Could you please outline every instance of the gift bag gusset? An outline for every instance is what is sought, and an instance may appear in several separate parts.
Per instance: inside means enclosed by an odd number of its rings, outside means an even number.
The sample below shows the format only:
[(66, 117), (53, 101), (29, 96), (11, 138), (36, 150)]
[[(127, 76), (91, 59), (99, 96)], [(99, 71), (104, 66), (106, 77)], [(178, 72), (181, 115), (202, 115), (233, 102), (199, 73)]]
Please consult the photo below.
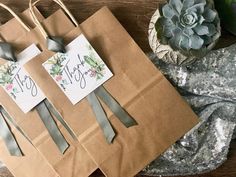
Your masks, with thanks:
[[(106, 113), (117, 134), (115, 141), (109, 145), (105, 140), (98, 124), (94, 119), (94, 114), (85, 98), (79, 104), (73, 105), (58, 87), (42, 66), (44, 62), (54, 55), (54, 53), (46, 50), (25, 65), (25, 67), (31, 75), (43, 89), (47, 90), (46, 95), (60, 112), (76, 133), (83, 146), (86, 150), (94, 159), (105, 175), (111, 177), (129, 177), (133, 176), (141, 170), (182, 136), (195, 125), (198, 121), (196, 116), (184, 100), (180, 96), (162, 74), (158, 71), (107, 8), (105, 7), (97, 12), (78, 27), (73, 29), (65, 35), (60, 35), (56, 29), (50, 24), (44, 23), (44, 27), (50, 35), (63, 37), (68, 44), (70, 42), (81, 34), (81, 29), (86, 37), (101, 57), (112, 71), (115, 76), (105, 83), (105, 87), (127, 112), (134, 117), (139, 125), (127, 129), (106, 106), (102, 103)], [(60, 30), (67, 30), (66, 24), (69, 19), (65, 20), (55, 21), (52, 24), (60, 26)], [(65, 16), (61, 14), (61, 19)]]
[[(0, 98), (3, 102), (5, 107), (10, 114), (15, 118), (18, 124), (27, 134), (32, 141), (35, 146), (40, 152), (48, 162), (55, 170), (61, 176), (70, 177), (79, 176), (83, 177), (88, 176), (98, 167), (96, 165), (88, 154), (78, 142), (74, 141), (65, 129), (57, 120), (57, 123), (62, 133), (70, 146), (63, 156), (57, 148), (52, 140), (40, 118), (36, 111), (32, 111), (25, 115), (19, 108), (4, 91), (0, 88)], [(15, 43), (16, 39), (21, 36), (15, 36), (15, 39), (11, 38), (10, 42), (19, 53), (21, 51), (33, 43), (38, 43), (36, 39), (37, 33), (33, 30), (30, 32), (25, 32), (23, 36), (28, 35), (32, 32), (32, 37), (26, 38), (22, 37), (22, 43)], [(57, 13), (54, 13), (48, 20), (53, 20), (57, 19)], [(10, 36), (5, 30), (4, 33), (6, 36)]]

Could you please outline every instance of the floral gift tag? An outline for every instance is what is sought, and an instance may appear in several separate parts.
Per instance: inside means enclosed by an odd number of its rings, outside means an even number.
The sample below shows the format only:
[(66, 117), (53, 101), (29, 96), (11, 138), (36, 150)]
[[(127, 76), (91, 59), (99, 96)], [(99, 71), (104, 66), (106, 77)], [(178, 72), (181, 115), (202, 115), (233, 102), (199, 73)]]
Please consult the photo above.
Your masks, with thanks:
[(109, 69), (93, 48), (83, 34), (81, 35), (75, 39), (69, 44), (66, 47), (66, 53), (58, 53), (46, 61), (43, 65), (44, 67), (57, 84), (62, 90), (74, 105), (77, 103), (113, 76), (113, 75)]
[(3, 65), (0, 66), (0, 84), (1, 86), (22, 110), (25, 114), (31, 110), (43, 100), (46, 99), (44, 95), (37, 85), (32, 79), (24, 68), (22, 67), (25, 63), (39, 54), (40, 54), (40, 51), (35, 44), (33, 44), (20, 53), (17, 57), (18, 62), (8, 62)]

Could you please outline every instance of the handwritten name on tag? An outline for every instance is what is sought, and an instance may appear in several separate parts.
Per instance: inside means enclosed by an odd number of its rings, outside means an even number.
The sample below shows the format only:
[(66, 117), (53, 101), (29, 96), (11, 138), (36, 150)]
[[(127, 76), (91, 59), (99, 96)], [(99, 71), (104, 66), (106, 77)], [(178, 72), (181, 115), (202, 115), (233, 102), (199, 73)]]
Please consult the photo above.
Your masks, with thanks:
[(69, 44), (66, 47), (66, 53), (58, 53), (46, 61), (43, 65), (46, 70), (69, 99), (74, 105), (77, 103), (113, 76), (113, 75), (106, 65), (85, 37), (84, 35), (81, 35), (75, 39)]
[(8, 62), (0, 66), (0, 84), (1, 86), (22, 110), (25, 114), (31, 110), (43, 100), (45, 99), (45, 96), (37, 85), (32, 79), (27, 72), (22, 66), (28, 61), (36, 56), (41, 53), (40, 51), (35, 44), (33, 44), (17, 55), (17, 58), (18, 62)]

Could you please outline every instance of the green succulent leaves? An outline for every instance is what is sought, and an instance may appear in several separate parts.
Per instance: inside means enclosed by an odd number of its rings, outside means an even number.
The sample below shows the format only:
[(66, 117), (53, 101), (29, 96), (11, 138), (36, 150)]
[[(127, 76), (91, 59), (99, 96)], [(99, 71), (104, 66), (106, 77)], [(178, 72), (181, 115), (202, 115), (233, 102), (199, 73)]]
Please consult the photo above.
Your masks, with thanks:
[(155, 25), (156, 26), (157, 36), (159, 40), (162, 44), (166, 44), (170, 45), (173, 50), (177, 50), (181, 51), (185, 55), (195, 55), (200, 56), (208, 50), (208, 46), (215, 42), (219, 38), (220, 34), (220, 21), (217, 12), (213, 8), (212, 3), (211, 5), (205, 0), (170, 0), (160, 9), (161, 17), (157, 21)]

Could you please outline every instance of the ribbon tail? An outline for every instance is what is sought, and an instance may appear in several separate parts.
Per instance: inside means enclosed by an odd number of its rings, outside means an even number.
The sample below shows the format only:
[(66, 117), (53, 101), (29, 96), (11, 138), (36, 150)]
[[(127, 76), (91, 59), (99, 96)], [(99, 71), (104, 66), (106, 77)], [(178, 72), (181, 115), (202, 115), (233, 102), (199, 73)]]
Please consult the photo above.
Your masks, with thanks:
[(4, 118), (4, 116), (1, 111), (0, 114), (0, 135), (3, 139), (7, 147), (9, 152), (12, 156), (16, 156), (20, 157), (24, 155), (23, 154), (22, 151), (21, 151), (19, 146), (16, 141), (16, 140), (9, 127)]
[(54, 120), (49, 110), (44, 101), (42, 101), (36, 108), (37, 111), (41, 119), (48, 131), (53, 140), (59, 149), (62, 154), (66, 153), (65, 152), (69, 147), (69, 145), (66, 140), (63, 136)]
[(67, 123), (60, 114), (48, 100), (45, 100), (45, 103), (48, 108), (50, 111), (56, 118), (66, 129), (69, 133), (73, 139), (77, 141), (78, 140), (76, 135), (72, 129), (71, 129)]
[(87, 99), (89, 103), (92, 108), (96, 118), (102, 130), (107, 142), (110, 144), (111, 144), (116, 134), (115, 133), (106, 115), (106, 114), (103, 109), (99, 101), (94, 92), (91, 92), (87, 97)]
[(35, 146), (34, 145), (30, 139), (25, 133), (17, 124), (13, 118), (2, 108), (4, 107), (0, 107), (0, 110), (6, 119), (11, 122), (12, 125), (26, 138), (31, 144), (31, 145)]
[(127, 128), (133, 126), (138, 125), (138, 124), (135, 119), (131, 117), (127, 111), (125, 110), (124, 109), (112, 96), (102, 85), (95, 90), (96, 95), (108, 106), (115, 115)]

